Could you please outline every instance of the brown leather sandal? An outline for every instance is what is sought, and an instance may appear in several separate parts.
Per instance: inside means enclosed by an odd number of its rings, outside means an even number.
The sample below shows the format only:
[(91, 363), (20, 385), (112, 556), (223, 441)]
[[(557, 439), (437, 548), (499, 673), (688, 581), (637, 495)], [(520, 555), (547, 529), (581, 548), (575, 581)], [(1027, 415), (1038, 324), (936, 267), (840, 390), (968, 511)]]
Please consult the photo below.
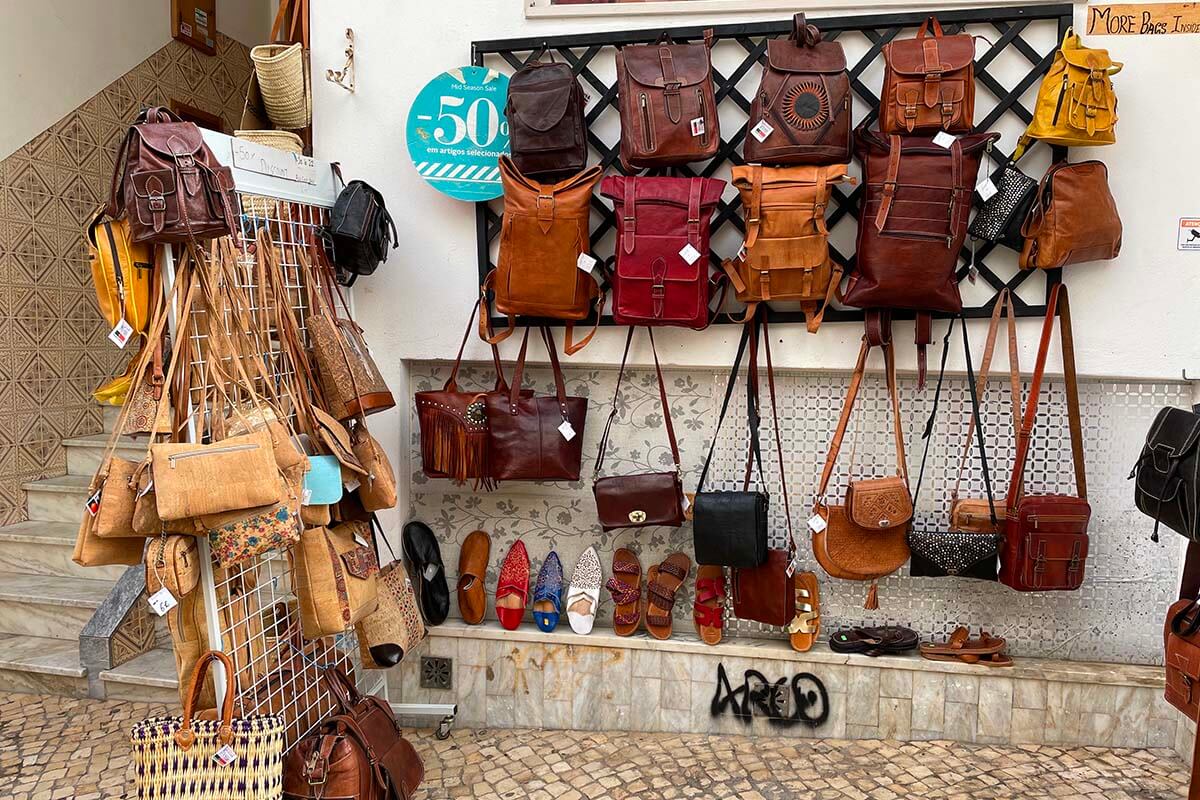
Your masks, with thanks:
[(641, 623), (642, 615), (641, 602), (641, 582), (642, 570), (638, 556), (626, 548), (620, 548), (614, 553), (612, 565), (612, 575), (605, 585), (611, 596), (614, 604), (613, 619), (614, 633), (619, 636), (629, 636), (636, 632)]
[(677, 552), (672, 554), (660, 564), (650, 567), (647, 578), (648, 585), (646, 598), (644, 602), (644, 615), (647, 631), (654, 637), (661, 640), (669, 638), (672, 632), (672, 610), (678, 590), (685, 581), (690, 570), (691, 562), (687, 555)]
[(820, 612), (818, 579), (813, 572), (797, 572), (794, 577), (796, 611), (794, 619), (787, 628), (792, 648), (798, 652), (808, 652), (816, 642), (820, 632)]
[(959, 627), (952, 634), (946, 644), (924, 643), (920, 646), (920, 655), (929, 660), (979, 664), (991, 667), (1012, 667), (1013, 661), (1004, 651), (1006, 647), (1006, 640), (999, 637), (993, 637), (981, 630), (978, 639), (970, 639), (968, 627)]
[(724, 570), (721, 566), (707, 565), (698, 565), (693, 606), (693, 619), (698, 636), (705, 643), (709, 645), (719, 644), (722, 638), (725, 601), (727, 594)]

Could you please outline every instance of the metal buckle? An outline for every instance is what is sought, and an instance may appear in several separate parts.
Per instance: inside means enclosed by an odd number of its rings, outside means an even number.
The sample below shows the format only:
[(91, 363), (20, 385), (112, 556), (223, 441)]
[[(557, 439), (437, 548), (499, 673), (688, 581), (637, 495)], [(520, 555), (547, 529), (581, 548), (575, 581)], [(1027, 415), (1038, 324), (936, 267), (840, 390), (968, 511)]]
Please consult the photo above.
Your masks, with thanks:
[(148, 206), (149, 210), (153, 212), (165, 212), (167, 205), (165, 199), (162, 195), (153, 195), (149, 197)]
[(678, 80), (674, 82), (664, 83), (664, 93), (678, 94), (682, 85)]
[(628, 520), (633, 523), (638, 524), (645, 522), (647, 515), (645, 511), (641, 510), (635, 510), (628, 513)]

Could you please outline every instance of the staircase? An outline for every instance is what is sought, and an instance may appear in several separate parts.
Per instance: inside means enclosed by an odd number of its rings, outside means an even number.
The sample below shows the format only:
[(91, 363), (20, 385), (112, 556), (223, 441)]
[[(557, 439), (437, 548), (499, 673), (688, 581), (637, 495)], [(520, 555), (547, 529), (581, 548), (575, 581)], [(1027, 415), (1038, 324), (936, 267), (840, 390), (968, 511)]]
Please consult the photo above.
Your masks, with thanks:
[[(0, 690), (83, 697), (87, 696), (177, 703), (177, 684), (173, 656), (162, 620), (155, 619), (155, 648), (111, 669), (94, 671), (92, 676), (80, 661), (80, 634), (125, 572), (125, 567), (82, 568), (70, 560), (91, 477), (104, 456), (108, 433), (63, 441), (67, 451), (68, 474), (26, 484), (28, 521), (0, 528)], [(117, 454), (133, 459), (141, 459), (145, 444), (122, 440)], [(115, 424), (117, 409), (105, 407), (105, 431)]]

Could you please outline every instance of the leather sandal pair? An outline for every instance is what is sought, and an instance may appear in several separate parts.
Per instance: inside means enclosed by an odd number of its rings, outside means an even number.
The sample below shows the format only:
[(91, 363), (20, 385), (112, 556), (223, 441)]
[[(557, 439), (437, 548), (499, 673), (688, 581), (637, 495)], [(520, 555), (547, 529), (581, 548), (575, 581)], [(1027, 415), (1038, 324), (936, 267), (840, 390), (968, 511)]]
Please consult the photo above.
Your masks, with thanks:
[(605, 585), (614, 601), (613, 623), (614, 631), (618, 636), (628, 636), (636, 632), (643, 622), (650, 635), (658, 639), (668, 639), (672, 632), (672, 611), (678, 591), (685, 581), (691, 566), (690, 558), (682, 553), (674, 553), (661, 563), (650, 567), (646, 575), (646, 595), (642, 595), (642, 568), (637, 555), (624, 547), (614, 553), (612, 569), (613, 575)]
[(1006, 639), (991, 636), (981, 629), (978, 639), (971, 639), (968, 627), (959, 627), (951, 635), (946, 643), (923, 643), (920, 647), (921, 656), (929, 660), (979, 664), (990, 667), (1009, 667), (1013, 665), (1013, 659), (1005, 653)]

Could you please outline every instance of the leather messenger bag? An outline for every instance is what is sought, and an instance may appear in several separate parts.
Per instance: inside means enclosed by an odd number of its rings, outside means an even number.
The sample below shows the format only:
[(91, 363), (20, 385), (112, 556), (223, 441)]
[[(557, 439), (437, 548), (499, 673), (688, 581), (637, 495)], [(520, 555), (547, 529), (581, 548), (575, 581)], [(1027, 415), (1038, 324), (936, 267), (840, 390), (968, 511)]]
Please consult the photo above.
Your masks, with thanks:
[(974, 37), (968, 34), (944, 35), (942, 27), (935, 17), (931, 16), (923, 23), (915, 39), (896, 39), (883, 47), (886, 68), (880, 106), (881, 129), (888, 134), (910, 134), (916, 132), (967, 132), (974, 126), (974, 60), (975, 46)]

